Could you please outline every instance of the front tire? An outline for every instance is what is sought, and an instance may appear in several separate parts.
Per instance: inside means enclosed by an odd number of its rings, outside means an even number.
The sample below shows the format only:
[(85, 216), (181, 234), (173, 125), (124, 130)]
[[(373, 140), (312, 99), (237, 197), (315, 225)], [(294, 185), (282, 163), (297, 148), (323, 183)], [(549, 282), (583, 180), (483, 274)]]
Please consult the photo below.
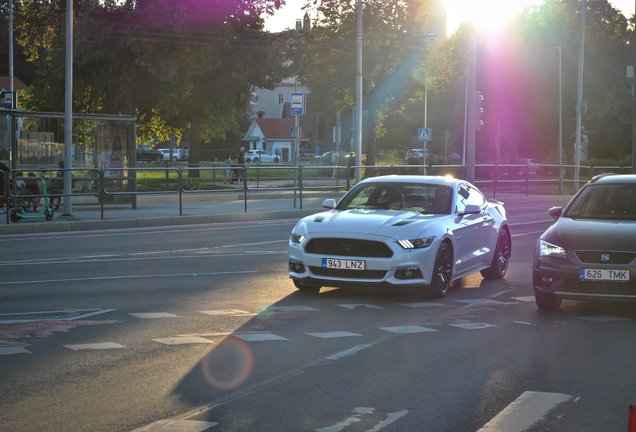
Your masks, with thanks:
[(177, 160), (178, 160), (176, 156), (173, 156), (171, 160), (171, 161), (173, 164), (177, 162)]
[(490, 267), (481, 271), (481, 275), (486, 279), (500, 279), (504, 277), (507, 272), (510, 260), (511, 252), (511, 245), (510, 236), (506, 230), (502, 229), (499, 234), (496, 250)]
[(453, 255), (451, 249), (444, 241), (440, 246), (436, 257), (434, 269), (430, 287), (433, 296), (437, 298), (445, 297), (449, 291), (452, 274), (452, 269)]
[(537, 305), (539, 309), (544, 310), (552, 311), (557, 310), (561, 307), (562, 299), (553, 294), (543, 292), (539, 291), (535, 291), (535, 300)]
[(275, 158), (274, 161), (274, 163), (278, 164), (279, 163), (279, 159), (277, 158)]
[(254, 158), (253, 161), (254, 164), (258, 164), (259, 162), (259, 158)]
[(304, 283), (294, 279), (293, 282), (297, 289), (305, 293), (317, 294), (320, 292), (321, 286), (317, 285), (313, 285)]
[(45, 217), (47, 221), (51, 221), (53, 219), (54, 215), (53, 209), (49, 208), (48, 208), (45, 213)]
[(160, 163), (162, 160), (162, 156), (160, 155), (156, 155), (154, 158), (154, 162), (156, 163)]

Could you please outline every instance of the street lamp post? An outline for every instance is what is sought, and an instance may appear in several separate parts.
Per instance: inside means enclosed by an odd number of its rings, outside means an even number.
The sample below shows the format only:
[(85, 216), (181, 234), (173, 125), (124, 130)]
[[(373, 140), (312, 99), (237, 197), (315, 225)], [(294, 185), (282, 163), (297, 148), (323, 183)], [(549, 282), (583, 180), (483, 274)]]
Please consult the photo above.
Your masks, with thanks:
[(584, 49), (585, 35), (586, 4), (586, 0), (582, 0), (582, 25), (579, 43), (578, 70), (577, 102), (576, 109), (577, 116), (576, 127), (575, 161), (574, 182), (574, 192), (578, 192), (579, 186), (580, 156), (581, 132), (582, 115), (584, 114), (584, 103), (582, 98), (583, 82)]
[(562, 54), (562, 46), (550, 47), (550, 49), (558, 49), (559, 59), (559, 120), (559, 194), (562, 195), (562, 185), (563, 163), (563, 156), (562, 137), (563, 133), (562, 114)]
[[(357, 0), (357, 64), (356, 87), (356, 165), (361, 167), (362, 161), (361, 153), (362, 155), (362, 0)], [(355, 179), (358, 184), (361, 180), (361, 169), (357, 169)]]

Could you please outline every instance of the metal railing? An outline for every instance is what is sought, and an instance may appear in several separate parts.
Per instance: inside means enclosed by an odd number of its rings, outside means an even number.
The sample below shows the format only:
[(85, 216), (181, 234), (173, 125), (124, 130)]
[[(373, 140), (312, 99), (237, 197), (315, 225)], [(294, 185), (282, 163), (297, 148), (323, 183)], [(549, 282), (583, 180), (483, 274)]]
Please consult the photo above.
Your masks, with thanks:
[[(391, 174), (421, 175), (423, 171), (430, 175), (452, 175), (457, 178), (464, 178), (465, 167), (460, 165), (432, 165), (425, 168), (419, 165), (334, 166), (328, 165), (231, 165), (233, 166), (175, 167), (143, 167), (117, 169), (123, 173), (119, 176), (105, 175), (113, 170), (92, 168), (70, 169), (30, 169), (25, 171), (42, 173), (46, 181), (64, 181), (62, 177), (46, 174), (69, 171), (73, 173), (73, 190), (71, 194), (53, 193), (49, 190), (44, 194), (37, 195), (18, 193), (16, 183), (24, 169), (7, 172), (0, 171), (0, 177), (5, 183), (3, 198), (7, 205), (7, 223), (9, 223), (11, 209), (19, 207), (20, 200), (42, 197), (72, 197), (97, 196), (103, 220), (105, 204), (108, 197), (133, 196), (133, 208), (136, 208), (136, 197), (146, 195), (177, 195), (179, 202), (179, 215), (183, 217), (183, 195), (208, 194), (213, 195), (239, 193), (244, 201), (244, 211), (247, 212), (248, 193), (258, 193), (266, 191), (293, 191), (294, 208), (296, 205), (296, 195), (298, 191), (302, 210), (303, 191), (346, 191), (350, 189), (357, 170), (361, 170), (361, 177), (368, 177)], [(564, 185), (572, 186), (571, 194), (575, 193), (574, 186), (575, 180), (563, 174), (578, 167), (564, 164), (561, 171), (556, 164), (527, 165), (521, 164), (477, 164), (476, 168), (476, 183), (484, 190), (491, 188), (494, 197), (503, 189), (510, 186), (521, 186), (527, 196), (532, 185), (551, 184), (558, 186), (558, 194), (563, 194)], [(632, 171), (631, 167), (609, 166), (580, 166), (580, 187), (597, 174), (608, 172), (624, 173)], [(220, 177), (227, 181), (227, 175), (217, 176), (218, 171), (225, 171), (229, 169), (238, 176), (229, 179), (244, 179), (240, 188), (218, 186)], [(143, 190), (149, 184), (156, 186), (165, 184), (165, 188), (157, 190)], [(139, 174), (144, 172), (152, 172), (151, 179)], [(156, 172), (165, 174), (157, 177)]]

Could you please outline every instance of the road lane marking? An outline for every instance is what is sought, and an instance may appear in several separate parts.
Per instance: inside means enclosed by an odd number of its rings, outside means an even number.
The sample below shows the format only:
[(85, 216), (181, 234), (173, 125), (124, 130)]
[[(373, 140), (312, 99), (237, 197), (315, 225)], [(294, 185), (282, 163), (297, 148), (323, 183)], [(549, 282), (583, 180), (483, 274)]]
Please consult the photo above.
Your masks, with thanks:
[(248, 342), (267, 341), (288, 341), (288, 339), (274, 334), (268, 333), (246, 333), (242, 334), (234, 333), (233, 336)]
[(179, 337), (165, 338), (151, 339), (154, 341), (166, 345), (174, 345), (195, 344), (208, 344), (213, 342), (202, 337), (190, 336), (185, 337)]
[(235, 247), (251, 246), (260, 245), (272, 244), (279, 243), (288, 243), (289, 239), (288, 238), (284, 240), (278, 240), (262, 242), (247, 243), (230, 245), (218, 246), (214, 247), (214, 249), (230, 248)]
[(283, 312), (291, 312), (310, 311), (318, 311), (319, 309), (314, 308), (306, 306), (298, 305), (300, 306), (273, 306), (273, 309)]
[[(362, 415), (371, 414), (375, 411), (375, 408), (358, 407), (351, 411), (356, 414), (349, 417), (342, 421), (327, 427), (315, 429), (315, 432), (340, 432), (349, 426), (353, 424), (361, 421)], [(403, 410), (398, 412), (388, 414), (386, 419), (381, 421), (371, 429), (364, 432), (377, 432), (405, 416), (411, 411), (407, 410)]]
[(506, 293), (513, 291), (512, 289), (505, 289), (501, 291), (500, 291), (489, 296), (487, 297), (491, 299), (496, 298)]
[(613, 322), (623, 321), (627, 321), (631, 320), (628, 318), (613, 316), (588, 316), (586, 317), (579, 317), (579, 319), (587, 321), (598, 322)]
[(133, 432), (203, 432), (219, 424), (215, 422), (194, 421), (186, 420), (161, 420), (131, 431)]
[(427, 332), (437, 332), (437, 330), (424, 327), (420, 326), (398, 326), (396, 327), (380, 327), (381, 330), (383, 330), (398, 334), (420, 333)]
[(107, 342), (103, 343), (82, 344), (68, 345), (62, 345), (67, 348), (75, 351), (88, 349), (91, 350), (115, 349), (121, 349), (127, 347), (111, 342)]
[(79, 310), (71, 310), (51, 311), (29, 312), (22, 313), (0, 314), (0, 317), (5, 316), (26, 316), (33, 315), (54, 314), (58, 315), (64, 313), (91, 312), (77, 316), (60, 318), (46, 318), (24, 319), (2, 320), (1, 319), (0, 324), (21, 323), (43, 321), (72, 321), (114, 311), (117, 309), (81, 309)]
[(172, 314), (164, 312), (156, 312), (154, 313), (129, 313), (129, 315), (142, 319), (148, 319), (169, 318), (174, 318), (179, 316)]
[(446, 305), (442, 303), (437, 303), (426, 302), (422, 303), (398, 303), (398, 305), (413, 308), (433, 307), (436, 306), (446, 306)]
[(350, 309), (350, 310), (354, 310), (356, 307), (360, 307), (370, 309), (384, 309), (381, 307), (369, 304), (338, 304), (335, 306), (337, 306)]
[(249, 312), (236, 309), (228, 309), (224, 310), (218, 310), (204, 311), (200, 311), (200, 313), (212, 316), (234, 315), (247, 314), (251, 315), (253, 314)]
[(0, 347), (0, 355), (4, 355), (23, 354), (32, 354), (32, 353), (23, 347)]
[(495, 325), (484, 323), (455, 323), (453, 324), (448, 324), (451, 326), (470, 330), (481, 329), (491, 327), (496, 327)]
[(563, 394), (526, 391), (523, 394), (477, 432), (521, 432), (525, 431), (544, 418), (553, 408), (562, 403), (570, 400), (573, 396)]
[(0, 285), (20, 285), (25, 284), (46, 283), (69, 282), (86, 281), (109, 280), (137, 279), (150, 278), (177, 277), (185, 277), (190, 276), (194, 277), (201, 276), (206, 276), (240, 274), (244, 274), (259, 273), (256, 271), (230, 271), (228, 272), (195, 273), (177, 274), (168, 274), (146, 275), (111, 276), (98, 277), (82, 278), (56, 279), (23, 281), (18, 281), (0, 282)]
[(510, 237), (516, 237), (528, 235), (541, 234), (545, 232), (545, 230), (540, 230), (542, 231), (536, 231), (524, 233), (514, 234)]
[(394, 413), (389, 413), (386, 419), (382, 421), (372, 428), (364, 432), (377, 432), (396, 421), (405, 416), (411, 411), (408, 410), (404, 410)]
[(306, 334), (314, 337), (326, 339), (327, 338), (351, 337), (363, 336), (359, 334), (344, 331), (340, 331), (338, 332), (334, 332), (312, 333), (306, 333)]
[(513, 321), (514, 323), (526, 325), (531, 326), (535, 326), (537, 325), (532, 323), (520, 321)]
[(511, 297), (511, 299), (517, 300), (525, 302), (534, 302), (535, 300), (534, 294), (533, 296), (527, 296), (515, 297)]
[(363, 344), (340, 352), (327, 357), (327, 360), (336, 360), (353, 355), (358, 352), (370, 347), (371, 347), (375, 344)]

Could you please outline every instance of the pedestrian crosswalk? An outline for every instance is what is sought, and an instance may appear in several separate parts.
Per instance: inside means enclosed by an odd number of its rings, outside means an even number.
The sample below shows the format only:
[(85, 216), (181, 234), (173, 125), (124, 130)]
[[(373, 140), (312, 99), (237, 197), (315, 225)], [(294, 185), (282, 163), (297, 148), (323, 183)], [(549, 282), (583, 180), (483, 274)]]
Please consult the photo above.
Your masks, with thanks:
[[(355, 314), (382, 313), (390, 307), (411, 309), (411, 313), (420, 309), (422, 316), (444, 310), (441, 314), (447, 322), (435, 320), (435, 325), (423, 326), (413, 322), (411, 317), (402, 326), (395, 323), (391, 325), (366, 326), (363, 332), (353, 328), (354, 324), (349, 324), (347, 328), (323, 330), (319, 328), (298, 333), (284, 327), (275, 331), (249, 331), (246, 327), (233, 331), (215, 331), (193, 334), (169, 334), (149, 339), (151, 342), (165, 346), (204, 345), (217, 343), (225, 337), (232, 336), (249, 343), (271, 343), (292, 342), (304, 337), (326, 340), (352, 338), (378, 337), (368, 334), (375, 329), (397, 335), (414, 335), (432, 333), (442, 333), (451, 329), (475, 331), (484, 330), (496, 327), (501, 324), (470, 319), (476, 317), (451, 313), (468, 308), (480, 307), (485, 311), (491, 311), (492, 307), (522, 304), (528, 301), (528, 297), (512, 297), (505, 299), (498, 295), (499, 301), (488, 298), (456, 299), (445, 302), (423, 302), (401, 303), (380, 306), (368, 303), (337, 303), (329, 304), (321, 303), (321, 308), (304, 304), (288, 305), (272, 305), (262, 308), (260, 314), (234, 308), (202, 310), (195, 313), (219, 320), (241, 317), (259, 316), (264, 319), (274, 315), (317, 313), (334, 313), (345, 308), (345, 314)], [(75, 343), (62, 345), (66, 349), (77, 352), (83, 351), (121, 349), (131, 348), (132, 344), (120, 341), (110, 333), (109, 340), (86, 342), (79, 340)], [(193, 313), (159, 310), (161, 311), (126, 312), (133, 319), (154, 321), (159, 322), (163, 320), (179, 320), (180, 325), (185, 320), (191, 319)], [(43, 354), (26, 343), (21, 344), (13, 342), (7, 346), (2, 346), (2, 337), (0, 337), (0, 356), (38, 353)], [(629, 318), (609, 316), (577, 317), (577, 319), (593, 323), (607, 323), (623, 321)], [(538, 323), (515, 320), (509, 324), (537, 327)], [(570, 322), (554, 320), (552, 324), (567, 324)], [(395, 314), (398, 318), (406, 314)], [(111, 322), (126, 323), (123, 321), (109, 321)], [(115, 312), (113, 308), (107, 312)], [(349, 323), (349, 319), (342, 322)]]

